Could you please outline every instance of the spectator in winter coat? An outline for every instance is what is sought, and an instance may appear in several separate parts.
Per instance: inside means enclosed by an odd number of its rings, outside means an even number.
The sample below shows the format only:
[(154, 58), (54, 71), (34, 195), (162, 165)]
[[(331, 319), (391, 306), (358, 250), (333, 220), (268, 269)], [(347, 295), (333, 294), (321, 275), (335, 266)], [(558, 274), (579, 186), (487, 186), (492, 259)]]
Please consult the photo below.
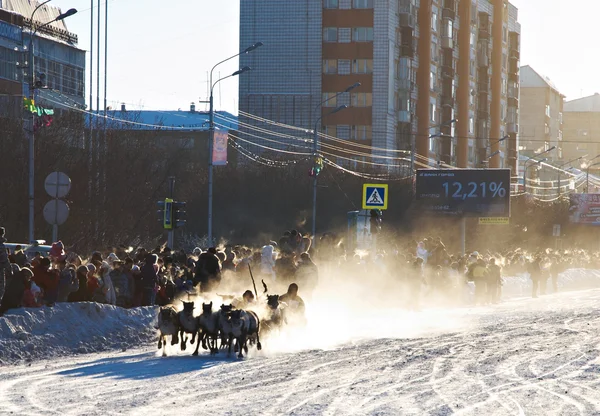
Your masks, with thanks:
[(500, 297), (501, 288), (502, 284), (501, 269), (496, 263), (496, 259), (491, 257), (488, 269), (487, 281), (488, 285), (488, 296), (489, 302), (493, 304), (497, 304)]
[(59, 274), (58, 270), (50, 268), (50, 258), (41, 258), (38, 266), (34, 267), (34, 276), (33, 281), (43, 292), (43, 300), (46, 305), (51, 306), (55, 303), (58, 295)]
[(157, 266), (158, 256), (154, 254), (148, 254), (145, 263), (141, 268), (141, 279), (142, 295), (141, 306), (153, 306), (155, 303), (156, 290), (158, 286), (158, 264)]
[(116, 304), (116, 295), (113, 283), (110, 274), (112, 270), (108, 262), (104, 261), (101, 265), (99, 275), (101, 276), (102, 284), (102, 290), (104, 294), (107, 304), (114, 305)]
[(5, 293), (0, 305), (0, 317), (7, 311), (11, 309), (15, 309), (21, 307), (25, 290), (25, 280), (30, 280), (33, 275), (30, 269), (24, 268), (13, 274), (13, 276), (7, 285)]
[(122, 307), (128, 307), (131, 303), (132, 298), (130, 284), (130, 278), (125, 269), (124, 263), (118, 259), (113, 262), (113, 269), (110, 273), (110, 277), (112, 281), (114, 287), (116, 298), (116, 305)]
[(78, 266), (76, 273), (76, 277), (78, 280), (78, 290), (70, 294), (68, 298), (68, 302), (77, 302), (90, 301), (91, 297), (88, 291), (88, 275), (89, 269), (85, 266)]
[(23, 275), (24, 290), (21, 304), (24, 307), (30, 308), (33, 307), (39, 307), (43, 305), (40, 299), (41, 289), (37, 286), (33, 280), (34, 275), (32, 271), (26, 268), (24, 268), (25, 272)]
[(261, 251), (260, 266), (260, 273), (264, 276), (269, 280), (274, 282), (276, 279), (276, 275), (274, 270), (276, 261), (276, 256), (274, 252), (274, 246), (270, 245), (263, 246)]
[(8, 253), (6, 248), (4, 244), (6, 242), (5, 233), (5, 229), (2, 227), (0, 227), (0, 301), (2, 301), (5, 289), (6, 283), (9, 277), (12, 273), (10, 267), (10, 263), (8, 257)]
[(209, 292), (218, 287), (221, 279), (221, 265), (218, 258), (216, 249), (213, 247), (206, 252), (200, 255), (196, 264), (195, 278), (194, 279), (196, 284), (200, 283), (201, 287), (201, 292)]
[(19, 267), (24, 268), (27, 262), (27, 258), (23, 250), (21, 245), (17, 245), (15, 248), (14, 257), (14, 262), (19, 265)]
[(300, 283), (303, 288), (304, 293), (308, 295), (309, 299), (311, 295), (318, 283), (319, 278), (318, 275), (318, 269), (316, 265), (312, 260), (308, 253), (302, 253), (300, 257), (300, 261), (298, 267), (296, 271), (296, 281)]
[(542, 268), (541, 266), (542, 258), (539, 256), (532, 260), (528, 267), (529, 274), (532, 281), (532, 297), (537, 299), (538, 295), (539, 284), (542, 277)]
[(60, 277), (58, 287), (58, 291), (57, 302), (67, 302), (70, 294), (76, 292), (79, 288), (79, 281), (76, 275), (75, 271), (74, 266), (70, 265), (66, 268), (66, 261), (62, 260), (60, 264), (59, 269), (63, 269), (60, 272)]

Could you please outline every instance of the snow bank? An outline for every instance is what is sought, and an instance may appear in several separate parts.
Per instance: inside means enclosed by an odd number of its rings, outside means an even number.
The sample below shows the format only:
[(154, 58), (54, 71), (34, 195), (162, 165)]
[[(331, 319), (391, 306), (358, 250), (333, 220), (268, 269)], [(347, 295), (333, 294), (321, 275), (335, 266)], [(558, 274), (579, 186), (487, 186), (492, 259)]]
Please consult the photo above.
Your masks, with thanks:
[(0, 365), (51, 357), (118, 349), (122, 350), (147, 343), (156, 339), (154, 324), (156, 316), (156, 308), (123, 309), (115, 306), (86, 302), (81, 303), (60, 303), (53, 307), (31, 308), (26, 309), (22, 308), (8, 311), (0, 320)]
[[(569, 269), (564, 272), (559, 274), (558, 283), (558, 291), (565, 291), (585, 289), (600, 288), (600, 270), (582, 269)], [(532, 283), (528, 273), (524, 273), (516, 276), (505, 277), (505, 282), (502, 291), (503, 298), (524, 297), (531, 297)], [(548, 279), (546, 293), (553, 293), (552, 283), (551, 279)]]

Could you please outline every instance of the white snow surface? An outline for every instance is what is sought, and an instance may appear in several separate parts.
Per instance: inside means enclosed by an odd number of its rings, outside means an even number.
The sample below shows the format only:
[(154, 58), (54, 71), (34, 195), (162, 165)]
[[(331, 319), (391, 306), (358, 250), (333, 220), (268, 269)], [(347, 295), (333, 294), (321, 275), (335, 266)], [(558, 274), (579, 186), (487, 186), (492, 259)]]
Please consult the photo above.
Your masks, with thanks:
[(57, 303), (54, 307), (24, 308), (8, 311), (0, 320), (0, 365), (35, 359), (119, 349), (120, 350), (145, 344), (157, 337), (152, 324), (156, 316), (156, 308), (139, 308), (127, 310), (113, 306), (88, 302), (79, 303)]
[[(504, 286), (505, 302), (491, 307), (429, 308), (416, 313), (383, 306), (350, 311), (339, 300), (307, 309), (308, 327), (263, 340), (263, 352), (250, 351), (249, 358), (241, 360), (221, 354), (213, 358), (205, 352), (198, 357), (170, 348), (168, 357), (161, 357), (155, 343), (147, 345), (149, 338), (156, 342), (154, 326), (155, 308), (129, 310), (91, 303), (65, 304), (38, 310), (18, 310), (0, 319), (0, 354), (13, 353), (13, 344), (34, 345), (33, 351), (20, 357), (47, 358), (0, 368), (0, 415), (146, 415), (150, 413), (164, 415), (459, 415), (600, 415), (600, 289), (565, 291), (535, 299), (519, 297), (531, 295), (526, 276), (508, 278)], [(559, 285), (563, 290), (600, 286), (600, 271), (570, 270), (561, 275)], [(82, 345), (90, 351), (113, 350), (74, 356)], [(138, 348), (122, 351), (137, 342)]]

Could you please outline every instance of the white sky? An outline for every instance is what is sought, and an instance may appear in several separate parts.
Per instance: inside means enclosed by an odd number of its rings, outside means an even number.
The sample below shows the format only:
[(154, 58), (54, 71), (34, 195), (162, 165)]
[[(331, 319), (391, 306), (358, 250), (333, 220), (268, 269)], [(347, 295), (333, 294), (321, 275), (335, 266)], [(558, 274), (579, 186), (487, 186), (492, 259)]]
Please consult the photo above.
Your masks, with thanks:
[[(239, 51), (239, 0), (206, 1), (188, 0), (173, 0), (169, 2), (154, 0), (109, 0), (108, 93), (109, 106), (119, 107), (121, 102), (127, 103), (128, 108), (167, 109), (188, 108), (191, 101), (207, 100), (207, 73), (215, 63)], [(600, 92), (599, 78), (600, 46), (596, 43), (600, 8), (600, 0), (512, 0), (519, 10), (519, 20), (522, 26), (522, 42), (521, 65), (529, 64), (538, 72), (551, 78), (568, 100)], [(67, 20), (68, 28), (79, 35), (79, 48), (90, 50), (90, 0), (55, 0), (51, 3), (61, 7), (64, 11), (71, 7), (77, 8), (80, 12)], [(215, 108), (237, 113), (237, 81), (233, 79), (220, 83), (221, 87), (215, 94)], [(220, 66), (223, 75), (237, 70), (237, 59)], [(269, 53), (267, 44), (255, 53)], [(86, 78), (90, 78), (88, 66)], [(198, 105), (198, 109), (204, 109), (204, 105)]]

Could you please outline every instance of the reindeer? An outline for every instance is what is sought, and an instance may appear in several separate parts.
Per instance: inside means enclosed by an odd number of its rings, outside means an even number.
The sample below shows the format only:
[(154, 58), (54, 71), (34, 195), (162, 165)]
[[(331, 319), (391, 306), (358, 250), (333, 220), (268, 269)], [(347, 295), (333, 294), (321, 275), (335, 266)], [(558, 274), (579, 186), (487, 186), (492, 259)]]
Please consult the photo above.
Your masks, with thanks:
[(238, 358), (243, 358), (243, 351), (248, 352), (247, 343), (249, 339), (251, 344), (256, 340), (257, 350), (261, 351), (262, 348), (259, 337), (260, 323), (258, 316), (252, 311), (237, 310), (233, 310), (230, 315), (231, 319), (232, 333), (236, 340), (236, 351), (239, 350)]
[(158, 316), (158, 323), (157, 328), (159, 331), (158, 349), (163, 348), (163, 357), (167, 355), (165, 349), (166, 345), (166, 336), (171, 336), (171, 345), (175, 345), (179, 342), (178, 337), (180, 329), (180, 324), (178, 314), (172, 306), (161, 307)]
[(217, 314), (218, 316), (218, 325), (221, 341), (221, 348), (228, 347), (228, 355), (232, 354), (231, 353), (231, 348), (233, 337), (232, 331), (231, 316), (230, 316), (233, 308), (232, 305), (226, 305), (222, 304), (220, 310)]
[(268, 333), (275, 330), (280, 330), (285, 323), (284, 313), (285, 303), (279, 301), (279, 295), (267, 295), (267, 318), (263, 320), (261, 327), (261, 331), (264, 333)]
[(197, 356), (198, 354), (200, 343), (200, 329), (199, 322), (198, 318), (193, 316), (194, 308), (194, 302), (187, 302), (183, 301), (184, 309), (178, 313), (180, 326), (181, 338), (181, 350), (185, 350), (186, 348), (187, 337), (184, 335), (187, 333), (192, 333), (191, 344), (193, 345), (197, 335), (198, 337), (198, 341), (193, 356)]
[[(199, 324), (202, 331), (202, 346), (204, 350), (209, 349), (211, 354), (217, 354), (218, 350), (217, 346), (219, 329), (220, 329), (219, 324), (220, 313), (216, 313), (212, 311), (212, 302), (208, 303), (203, 303), (202, 308), (202, 313), (199, 318)], [(208, 341), (208, 349), (207, 347), (207, 340)]]

